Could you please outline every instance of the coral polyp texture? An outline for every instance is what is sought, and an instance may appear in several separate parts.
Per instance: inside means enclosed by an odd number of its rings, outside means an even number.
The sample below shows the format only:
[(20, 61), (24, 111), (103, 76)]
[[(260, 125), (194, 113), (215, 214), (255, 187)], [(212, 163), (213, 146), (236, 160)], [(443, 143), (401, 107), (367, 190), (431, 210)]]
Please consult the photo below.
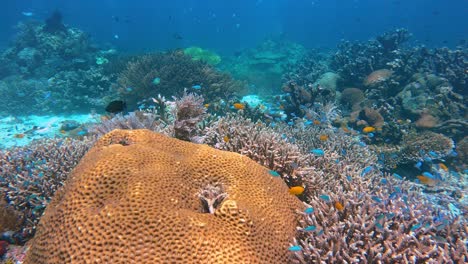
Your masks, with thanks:
[(287, 263), (290, 256), (288, 248), (294, 237), (300, 215), (295, 212), (306, 209), (299, 199), (289, 193), (286, 184), (278, 177), (272, 177), (267, 169), (244, 156), (174, 139), (146, 130), (116, 130), (103, 136), (85, 156), (69, 177), (64, 188), (57, 192), (42, 217), (35, 236), (32, 241), (24, 263), (87, 263), (91, 262), (110, 263)]

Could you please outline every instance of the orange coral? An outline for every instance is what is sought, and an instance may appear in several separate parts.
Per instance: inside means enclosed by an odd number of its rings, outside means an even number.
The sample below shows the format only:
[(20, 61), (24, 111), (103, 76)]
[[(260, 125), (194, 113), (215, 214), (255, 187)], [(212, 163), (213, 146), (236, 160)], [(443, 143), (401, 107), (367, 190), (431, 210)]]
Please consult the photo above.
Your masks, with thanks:
[(382, 69), (374, 71), (372, 73), (368, 75), (364, 81), (364, 85), (367, 86), (372, 86), (387, 80), (387, 79), (393, 75), (393, 71), (391, 70), (385, 69)]
[(115, 130), (102, 137), (86, 155), (70, 176), (63, 189), (58, 192), (47, 208), (41, 220), (24, 263), (170, 263), (286, 263), (288, 259), (288, 247), (296, 233), (297, 217), (296, 210), (303, 210), (304, 206), (296, 197), (289, 194), (287, 185), (279, 178), (271, 176), (268, 170), (244, 156), (178, 140), (145, 130)]

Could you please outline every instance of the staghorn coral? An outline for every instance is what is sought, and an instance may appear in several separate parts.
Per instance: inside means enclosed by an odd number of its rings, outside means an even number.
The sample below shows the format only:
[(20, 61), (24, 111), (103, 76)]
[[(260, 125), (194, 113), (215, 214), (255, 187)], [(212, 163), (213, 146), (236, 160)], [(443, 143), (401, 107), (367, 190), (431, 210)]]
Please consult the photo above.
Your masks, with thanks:
[(248, 157), (260, 164), (286, 177), (293, 174), (295, 166), (292, 164), (301, 164), (301, 153), (297, 146), (291, 143), (279, 132), (271, 128), (260, 122), (255, 123), (238, 115), (230, 115), (222, 117), (205, 127), (203, 133), (203, 143), (207, 144), (221, 150), (225, 150), (239, 153)]
[[(214, 262), (233, 263), (285, 263), (288, 258), (287, 246), (296, 233), (297, 216), (293, 211), (305, 209), (299, 200), (289, 194), (286, 185), (279, 179), (268, 174), (268, 170), (243, 156), (173, 139), (145, 130), (130, 131), (116, 130), (101, 138), (74, 170), (64, 188), (58, 192), (46, 210), (31, 244), (24, 263), (54, 263), (99, 261), (117, 263), (150, 263), (163, 262), (186, 263)], [(206, 213), (202, 202), (199, 198), (200, 190), (210, 185), (223, 185), (222, 191), (229, 195), (214, 210), (214, 214)], [(128, 143), (121, 145), (122, 140)]]
[[(301, 246), (302, 250), (295, 253), (296, 259), (293, 263), (412, 263), (455, 263), (466, 262), (468, 256), (466, 242), (466, 222), (460, 219), (449, 221), (447, 217), (442, 215), (429, 204), (422, 203), (423, 197), (419, 194), (420, 190), (403, 186), (404, 182), (399, 182), (388, 178), (385, 184), (380, 183), (378, 178), (361, 180), (356, 174), (353, 178), (353, 186), (362, 189), (351, 192), (343, 192), (329, 193), (329, 201), (316, 197), (309, 197), (309, 204), (314, 209), (314, 213), (303, 213), (304, 219), (300, 228), (301, 232), (295, 244)], [(342, 203), (344, 207), (336, 207), (336, 202)], [(312, 225), (314, 231), (310, 231)]]
[(53, 196), (56, 190), (62, 186), (69, 173), (94, 142), (94, 138), (87, 138), (81, 141), (72, 139), (49, 139), (36, 141), (26, 147), (19, 147), (0, 151), (0, 176), (4, 180), (0, 181), (0, 186), (3, 196), (11, 207), (20, 213), (20, 217), (24, 219), (19, 232), (23, 237), (28, 238), (34, 234), (36, 226), (43, 212), (45, 207)]
[(232, 79), (228, 74), (220, 72), (205, 62), (192, 60), (191, 56), (183, 54), (183, 51), (171, 51), (173, 52), (148, 54), (136, 57), (132, 61), (128, 62), (126, 69), (120, 73), (118, 83), (119, 83), (117, 93), (126, 99), (128, 104), (132, 106), (136, 106), (138, 101), (160, 94), (163, 96), (169, 96), (180, 95), (186, 89), (190, 90), (193, 85), (201, 85), (201, 92), (205, 98), (209, 101), (217, 99), (226, 99), (236, 94), (243, 92), (244, 88), (244, 83)]

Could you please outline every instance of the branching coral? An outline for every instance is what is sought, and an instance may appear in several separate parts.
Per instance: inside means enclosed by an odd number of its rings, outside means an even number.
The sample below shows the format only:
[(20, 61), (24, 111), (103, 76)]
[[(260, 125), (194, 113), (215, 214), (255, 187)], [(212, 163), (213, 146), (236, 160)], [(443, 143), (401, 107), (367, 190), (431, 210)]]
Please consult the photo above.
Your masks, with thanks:
[(138, 101), (160, 94), (167, 97), (177, 95), (181, 95), (185, 89), (193, 89), (192, 86), (200, 86), (201, 92), (207, 100), (214, 100), (218, 98), (227, 98), (244, 90), (244, 83), (234, 80), (227, 74), (219, 72), (211, 66), (201, 61), (194, 61), (190, 56), (186, 55), (181, 51), (172, 51), (174, 52), (149, 54), (141, 56), (135, 58), (127, 64), (127, 68), (120, 74), (118, 93), (125, 98), (129, 104), (135, 106)]
[(20, 234), (26, 238), (34, 234), (35, 228), (44, 209), (54, 194), (57, 189), (61, 187), (69, 174), (93, 143), (95, 139), (89, 138), (82, 141), (70, 139), (53, 139), (37, 141), (27, 147), (23, 147), (0, 151), (0, 173), (2, 180), (0, 184), (3, 195), (11, 206), (18, 211), (25, 220), (22, 224)]
[[(465, 262), (468, 256), (466, 242), (466, 222), (457, 220), (449, 221), (447, 217), (439, 214), (428, 204), (421, 203), (422, 196), (416, 188), (407, 193), (408, 187), (387, 178), (387, 183), (383, 184), (376, 182), (369, 184), (363, 190), (355, 192), (341, 192), (330, 195), (328, 201), (315, 197), (310, 197), (310, 205), (315, 211), (309, 214), (303, 212), (304, 220), (297, 243), (303, 249), (295, 254), (297, 258), (295, 263), (314, 263), (318, 262), (329, 263), (346, 262), (344, 263), (407, 262), (416, 263), (423, 262), (438, 263)], [(363, 186), (363, 181), (357, 177), (354, 186)], [(314, 232), (309, 231), (313, 225)], [(344, 206), (338, 207), (337, 202)]]

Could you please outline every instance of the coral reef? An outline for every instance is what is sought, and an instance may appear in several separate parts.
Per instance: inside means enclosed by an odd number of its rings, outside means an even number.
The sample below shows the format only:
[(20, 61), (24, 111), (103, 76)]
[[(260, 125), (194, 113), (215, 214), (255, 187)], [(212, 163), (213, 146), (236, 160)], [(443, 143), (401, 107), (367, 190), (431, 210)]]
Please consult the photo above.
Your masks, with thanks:
[(0, 174), (2, 178), (0, 185), (3, 196), (11, 207), (16, 210), (24, 221), (21, 222), (18, 232), (23, 238), (29, 238), (34, 234), (36, 226), (42, 213), (57, 189), (60, 188), (70, 172), (95, 141), (91, 138), (82, 140), (66, 139), (52, 139), (36, 141), (26, 147), (21, 147), (0, 151)]
[(255, 48), (243, 51), (238, 56), (225, 60), (220, 66), (224, 69), (232, 73), (235, 78), (248, 81), (249, 85), (249, 93), (264, 95), (270, 95), (276, 93), (282, 82), (282, 76), (286, 71), (287, 65), (294, 64), (301, 59), (305, 52), (305, 48), (298, 44), (286, 40), (281, 37), (267, 39)]
[[(288, 192), (286, 185), (281, 180), (270, 175), (268, 170), (243, 156), (173, 139), (145, 130), (124, 131), (116, 130), (102, 137), (86, 155), (70, 176), (64, 188), (55, 195), (42, 218), (24, 263), (55, 263), (97, 261), (120, 263), (136, 262), (141, 263), (170, 262), (199, 263), (208, 259), (215, 259), (221, 262), (285, 263), (290, 255), (286, 249), (296, 233), (297, 217), (295, 211), (304, 209), (302, 203)], [(206, 199), (216, 198), (225, 193), (217, 202), (211, 203), (214, 213), (206, 212)]]
[(37, 22), (19, 23), (18, 28), (18, 34), (12, 45), (0, 55), (1, 75), (0, 88), (3, 95), (0, 99), (0, 112), (11, 114), (26, 114), (33, 113), (37, 114), (58, 113), (65, 111), (72, 112), (87, 112), (90, 108), (97, 107), (102, 108), (106, 102), (102, 98), (111, 95), (110, 87), (116, 77), (114, 73), (105, 74), (104, 69), (107, 65), (95, 63), (98, 57), (110, 59), (114, 56), (116, 50), (98, 50), (91, 42), (90, 38), (81, 30), (69, 27), (62, 27), (58, 13), (52, 16), (48, 24)]
[(199, 135), (201, 131), (200, 123), (206, 116), (206, 108), (203, 103), (204, 97), (185, 91), (181, 98), (173, 97), (174, 101), (169, 101), (161, 96), (151, 99), (156, 105), (150, 108), (129, 113), (125, 115), (119, 114), (111, 118), (94, 125), (89, 128), (89, 132), (99, 137), (115, 129), (146, 129), (164, 134), (178, 139), (195, 142), (199, 141)]
[(412, 132), (404, 135), (400, 144), (396, 145), (392, 145), (372, 146), (372, 148), (378, 155), (385, 169), (393, 169), (399, 166), (407, 164), (412, 164), (418, 161), (443, 159), (444, 158), (451, 154), (455, 147), (454, 141), (450, 138), (447, 137), (442, 134), (426, 131), (418, 133), (412, 130)]
[(293, 82), (297, 84), (306, 86), (315, 83), (318, 78), (323, 74), (329, 71), (328, 62), (329, 56), (323, 52), (317, 50), (313, 50), (308, 52), (303, 56), (299, 60), (290, 62), (284, 66), (284, 73), (282, 77), (284, 83)]
[(118, 91), (119, 95), (125, 99), (129, 105), (135, 107), (140, 101), (159, 94), (168, 97), (176, 95), (181, 95), (186, 88), (190, 91), (198, 90), (204, 97), (208, 101), (213, 101), (217, 99), (226, 99), (232, 96), (242, 93), (245, 87), (243, 83), (232, 79), (228, 74), (219, 72), (214, 68), (204, 62), (198, 60), (194, 60), (189, 56), (184, 54), (183, 51), (173, 51), (171, 52), (150, 54), (139, 56), (128, 63), (126, 68), (119, 76), (119, 84)]

